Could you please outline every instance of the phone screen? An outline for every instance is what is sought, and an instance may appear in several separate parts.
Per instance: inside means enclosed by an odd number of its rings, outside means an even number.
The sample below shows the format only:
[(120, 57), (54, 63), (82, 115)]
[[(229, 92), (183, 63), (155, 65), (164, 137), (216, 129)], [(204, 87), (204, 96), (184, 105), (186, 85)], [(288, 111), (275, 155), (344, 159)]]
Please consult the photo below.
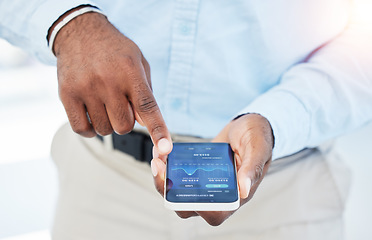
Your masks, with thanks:
[(177, 202), (190, 203), (194, 202), (201, 203), (228, 203), (238, 201), (238, 194), (236, 178), (236, 173), (233, 153), (229, 144), (225, 143), (174, 143), (173, 150), (168, 156), (167, 165), (166, 194), (166, 199), (171, 202)]

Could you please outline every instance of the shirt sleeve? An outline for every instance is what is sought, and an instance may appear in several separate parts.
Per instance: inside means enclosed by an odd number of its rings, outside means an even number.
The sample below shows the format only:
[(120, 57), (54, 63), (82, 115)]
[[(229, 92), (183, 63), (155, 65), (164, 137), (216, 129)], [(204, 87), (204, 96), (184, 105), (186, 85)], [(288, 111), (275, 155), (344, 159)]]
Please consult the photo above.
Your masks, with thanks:
[(46, 37), (49, 29), (56, 20), (67, 11), (78, 6), (88, 4), (98, 7), (96, 4), (90, 1), (78, 0), (0, 0), (0, 37), (5, 39), (12, 44), (20, 47), (36, 57), (43, 62), (49, 64), (55, 64), (56, 59), (49, 49), (47, 43)]
[(294, 66), (282, 75), (281, 83), (256, 99), (238, 114), (252, 112), (261, 114), (268, 119), (272, 127), (275, 138), (275, 145), (273, 155), (274, 159), (289, 155), (308, 147), (315, 147), (325, 141), (355, 129), (371, 121), (372, 117), (372, 33), (371, 22), (353, 15), (346, 29), (336, 38), (316, 51), (303, 63)]

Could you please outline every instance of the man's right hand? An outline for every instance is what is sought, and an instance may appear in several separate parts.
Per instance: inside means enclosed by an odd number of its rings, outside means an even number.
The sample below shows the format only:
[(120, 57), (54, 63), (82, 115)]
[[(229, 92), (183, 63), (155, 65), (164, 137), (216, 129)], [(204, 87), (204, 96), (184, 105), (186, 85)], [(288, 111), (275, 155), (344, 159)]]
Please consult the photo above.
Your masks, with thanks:
[(72, 129), (77, 133), (86, 137), (92, 137), (96, 135), (108, 135), (114, 131), (119, 134), (124, 134), (132, 131), (136, 119), (142, 125), (146, 125), (154, 144), (161, 153), (168, 154), (172, 148), (171, 138), (158, 106), (152, 93), (149, 65), (136, 44), (122, 34), (102, 15), (98, 13), (85, 13), (71, 21), (58, 32), (54, 44), (54, 51), (57, 58), (57, 64), (59, 91), (60, 98), (65, 108)]

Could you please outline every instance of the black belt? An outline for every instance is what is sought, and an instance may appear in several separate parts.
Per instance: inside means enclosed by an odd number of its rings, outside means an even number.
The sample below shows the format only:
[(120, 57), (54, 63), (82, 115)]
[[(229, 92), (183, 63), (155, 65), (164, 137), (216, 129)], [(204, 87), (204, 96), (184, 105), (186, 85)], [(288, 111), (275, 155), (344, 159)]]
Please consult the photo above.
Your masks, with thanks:
[[(119, 135), (115, 133), (112, 134), (113, 148), (122, 152), (130, 155), (134, 157), (138, 161), (150, 163), (152, 159), (152, 150), (153, 144), (150, 137), (143, 133), (133, 131), (129, 133), (124, 135)], [(103, 140), (102, 136), (97, 135), (98, 139)]]

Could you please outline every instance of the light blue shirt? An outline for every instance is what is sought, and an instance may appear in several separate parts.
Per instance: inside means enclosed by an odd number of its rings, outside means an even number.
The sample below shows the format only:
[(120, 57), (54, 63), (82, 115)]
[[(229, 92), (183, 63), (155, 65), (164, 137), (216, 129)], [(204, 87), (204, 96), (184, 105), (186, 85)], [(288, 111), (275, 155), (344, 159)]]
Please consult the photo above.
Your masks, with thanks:
[(138, 44), (151, 67), (153, 90), (170, 132), (212, 138), (232, 119), (240, 113), (254, 112), (265, 116), (271, 123), (275, 137), (274, 159), (285, 156), (307, 147), (312, 147), (363, 125), (372, 119), (372, 31), (361, 23), (351, 18), (352, 6), (349, 0), (314, 0), (310, 1), (278, 0), (259, 1), (245, 0), (140, 0), (83, 1), (77, 0), (0, 0), (0, 36), (32, 53), (46, 63), (55, 64), (55, 58), (48, 49), (46, 38), (48, 29), (59, 16), (74, 7), (84, 4), (98, 6), (118, 29)]

